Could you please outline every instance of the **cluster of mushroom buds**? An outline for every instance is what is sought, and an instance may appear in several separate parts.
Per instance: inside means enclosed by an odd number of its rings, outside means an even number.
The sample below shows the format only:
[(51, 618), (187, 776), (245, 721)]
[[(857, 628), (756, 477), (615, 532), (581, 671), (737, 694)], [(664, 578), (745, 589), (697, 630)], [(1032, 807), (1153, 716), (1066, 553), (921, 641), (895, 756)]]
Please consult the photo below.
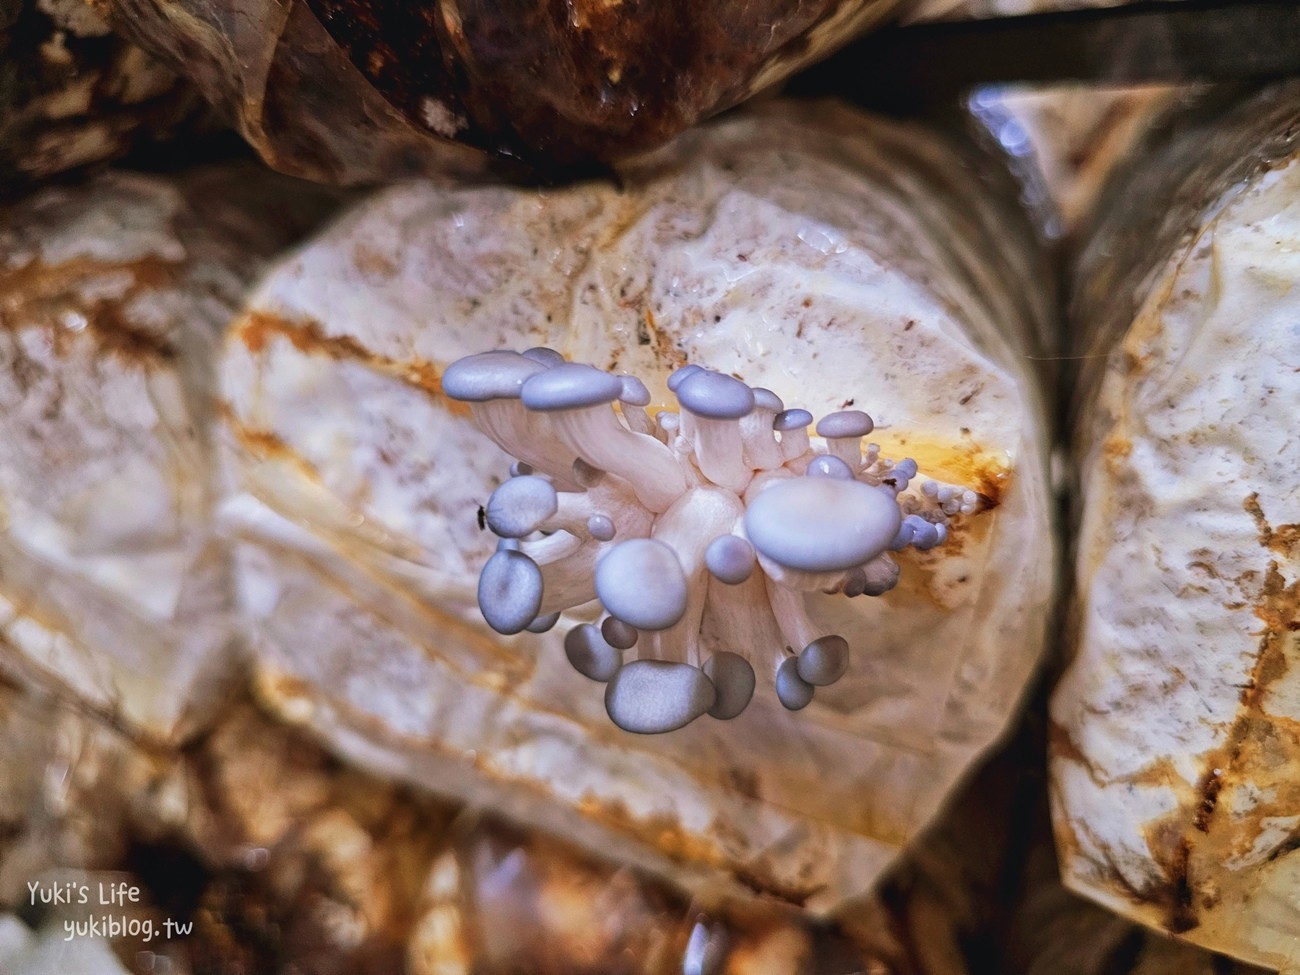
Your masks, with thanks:
[(460, 358), (441, 377), (445, 395), (468, 404), (479, 428), (517, 461), (486, 504), (486, 524), (500, 539), (479, 580), (478, 603), (487, 623), (499, 633), (544, 632), (555, 625), (561, 612), (599, 600), (603, 618), (573, 627), (564, 642), (567, 658), (582, 675), (607, 684), (604, 704), (613, 723), (632, 733), (660, 733), (677, 729), (705, 714), (724, 720), (739, 716), (755, 693), (755, 663), (772, 668), (777, 698), (789, 710), (805, 708), (818, 687), (833, 684), (848, 670), (850, 646), (842, 636), (820, 631), (806, 612), (805, 592), (879, 596), (896, 586), (900, 570), (890, 553), (908, 546), (927, 550), (945, 541), (949, 516), (974, 511), (980, 499), (972, 492), (931, 481), (904, 497), (918, 467), (912, 459), (890, 462), (861, 440), (873, 430), (872, 418), (857, 409), (831, 413), (816, 423), (817, 445), (810, 439), (811, 413), (786, 407), (774, 393), (690, 364), (668, 379), (681, 411), (646, 412), (652, 397), (641, 381), (568, 361), (549, 348), (491, 352)]

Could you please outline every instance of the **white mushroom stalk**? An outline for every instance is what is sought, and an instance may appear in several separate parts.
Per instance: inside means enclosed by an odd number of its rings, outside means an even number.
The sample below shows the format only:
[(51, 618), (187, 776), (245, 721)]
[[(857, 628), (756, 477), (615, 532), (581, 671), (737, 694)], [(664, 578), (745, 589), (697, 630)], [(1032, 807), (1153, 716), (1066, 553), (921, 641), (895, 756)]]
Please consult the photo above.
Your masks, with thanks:
[[(883, 460), (876, 445), (861, 443), (874, 424), (861, 410), (825, 416), (815, 427), (822, 443), (809, 438), (810, 412), (786, 408), (775, 394), (698, 366), (681, 368), (668, 382), (682, 412), (645, 413), (651, 397), (640, 381), (565, 361), (547, 349), (523, 353), (491, 352), (460, 359), (443, 376), (446, 395), (471, 402), (481, 430), (521, 461), (487, 502), (486, 523), (503, 541), (481, 572), (479, 606), (488, 624), (502, 634), (548, 630), (565, 611), (596, 598), (604, 614), (600, 622), (579, 624), (566, 635), (565, 651), (575, 670), (607, 685), (604, 704), (613, 722), (627, 732), (660, 733), (675, 730), (706, 714), (723, 721), (741, 714), (756, 691), (756, 672), (768, 674), (779, 702), (792, 711), (809, 705), (818, 687), (833, 684), (850, 668), (852, 648), (843, 636), (821, 630), (806, 610), (805, 593), (819, 591), (851, 597), (883, 595), (897, 584), (900, 568), (889, 554), (909, 546), (928, 550), (947, 538), (949, 518), (973, 512), (979, 498), (930, 480), (909, 492), (918, 470), (913, 459)], [(738, 632), (705, 642), (701, 631), (709, 604)], [(754, 646), (746, 636), (764, 618), (782, 645)]]

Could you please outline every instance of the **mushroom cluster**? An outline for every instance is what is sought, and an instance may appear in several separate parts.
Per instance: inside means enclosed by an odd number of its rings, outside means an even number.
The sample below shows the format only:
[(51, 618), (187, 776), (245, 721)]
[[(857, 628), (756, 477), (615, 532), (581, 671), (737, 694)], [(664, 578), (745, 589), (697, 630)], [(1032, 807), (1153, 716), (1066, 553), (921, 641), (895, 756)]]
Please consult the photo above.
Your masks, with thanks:
[(810, 439), (811, 412), (787, 407), (773, 392), (697, 365), (682, 366), (667, 381), (681, 410), (647, 411), (652, 396), (641, 381), (570, 361), (548, 348), (490, 352), (462, 357), (445, 371), (442, 388), (450, 398), (468, 403), (479, 428), (517, 461), (486, 504), (485, 524), (501, 540), (479, 576), (478, 602), (486, 622), (499, 633), (543, 632), (555, 626), (562, 612), (599, 600), (600, 622), (580, 622), (564, 638), (565, 654), (578, 673), (607, 685), (604, 705), (613, 722), (630, 733), (660, 733), (677, 729), (705, 714), (726, 721), (742, 713), (756, 687), (755, 663), (772, 667), (777, 698), (790, 711), (808, 706), (817, 686), (833, 685), (849, 668), (849, 643), (812, 620), (802, 598), (808, 591), (879, 597), (897, 585), (900, 567), (890, 554), (909, 546), (925, 551), (945, 541), (949, 517), (977, 510), (977, 493), (928, 480), (909, 492), (918, 472), (914, 459), (886, 460), (876, 444), (862, 445), (874, 422), (861, 410), (841, 410), (822, 417)]

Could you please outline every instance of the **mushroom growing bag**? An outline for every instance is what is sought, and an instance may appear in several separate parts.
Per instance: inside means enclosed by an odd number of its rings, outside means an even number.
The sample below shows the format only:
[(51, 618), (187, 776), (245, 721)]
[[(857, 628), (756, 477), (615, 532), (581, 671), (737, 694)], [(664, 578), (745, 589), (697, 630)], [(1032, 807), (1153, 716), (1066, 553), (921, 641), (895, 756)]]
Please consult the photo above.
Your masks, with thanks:
[[(821, 912), (866, 889), (1010, 720), (1043, 645), (1054, 552), (1046, 474), (1047, 422), (1031, 360), (1045, 348), (1048, 300), (1028, 233), (947, 141), (923, 129), (879, 122), (833, 105), (773, 105), (684, 136), (667, 149), (619, 167), (618, 181), (547, 190), (412, 184), (379, 191), (267, 276), (229, 332), (220, 371), (231, 493), (219, 514), (225, 531), (240, 540), (238, 580), (262, 696), (285, 717), (307, 724), (352, 760), (570, 837), (605, 854), (667, 874), (695, 888), (767, 893)], [(630, 735), (606, 717), (606, 687), (570, 666), (566, 635), (599, 619), (593, 604), (573, 604), (548, 632), (498, 636), (480, 612), (480, 577), (499, 540), (478, 521), (514, 460), (475, 424), (472, 406), (443, 388), (454, 362), (483, 352), (541, 347), (614, 376), (641, 379), (648, 416), (678, 409), (667, 379), (687, 362), (743, 382), (817, 418), (856, 409), (871, 414), (873, 433), (840, 437), (853, 450), (917, 466), (904, 500), (929, 514), (948, 505), (943, 544), (898, 550), (898, 585), (880, 598), (792, 589), (787, 603), (848, 645), (844, 674), (796, 712), (781, 706), (776, 670), (792, 647), (731, 645), (703, 619), (699, 660), (724, 649), (747, 654), (758, 683), (748, 709), (727, 721), (706, 714), (667, 735)], [(650, 480), (621, 472), (634, 492)]]
[(1067, 884), (1124, 914), (1258, 964), (1285, 966), (1300, 930), (1296, 904), (1300, 800), (1296, 633), (1300, 616), (1300, 297), (1295, 293), (1300, 247), (1300, 89), (1290, 86), (1264, 92), (1236, 106), (1205, 105), (1167, 121), (1108, 194), (1082, 256), (1073, 307), (1084, 354), (1076, 432), (1082, 504), (1076, 561), (1075, 657), (1053, 697), (1052, 769), (1058, 849)]
[(132, 174), (109, 174), (76, 186), (46, 188), (0, 212), (0, 669), (52, 686), (121, 725), (156, 741), (176, 741), (203, 725), (237, 671), (240, 622), (234, 611), (229, 545), (217, 535), (213, 514), (221, 497), (215, 465), (214, 362), (225, 329), (260, 269), (330, 211), (333, 201), (322, 190), (245, 165), (203, 168), (172, 178)]

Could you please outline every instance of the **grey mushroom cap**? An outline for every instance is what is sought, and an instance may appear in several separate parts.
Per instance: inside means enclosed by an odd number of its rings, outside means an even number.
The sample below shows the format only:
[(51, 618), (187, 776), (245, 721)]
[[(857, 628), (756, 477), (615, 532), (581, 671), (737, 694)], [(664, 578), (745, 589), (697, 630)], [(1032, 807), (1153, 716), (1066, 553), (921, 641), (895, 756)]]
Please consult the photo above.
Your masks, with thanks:
[(587, 529), (594, 539), (601, 541), (608, 541), (614, 538), (616, 531), (616, 527), (612, 519), (604, 514), (598, 513), (590, 516), (587, 522)]
[(841, 587), (841, 593), (847, 597), (855, 597), (863, 594), (867, 586), (867, 576), (861, 566), (848, 571)]
[(785, 409), (783, 401), (772, 390), (762, 387), (752, 387), (755, 403), (755, 409), (778, 413)]
[(607, 685), (605, 696), (606, 711), (613, 722), (624, 731), (642, 734), (666, 733), (682, 727), (704, 714), (713, 706), (717, 695), (712, 683), (701, 670), (687, 664), (648, 659), (635, 661), (620, 668)]
[(897, 562), (890, 558), (879, 558), (863, 567), (864, 582), (861, 594), (873, 597), (881, 596), (895, 588), (900, 578), (901, 570)]
[(909, 513), (901, 522), (897, 532), (889, 547), (890, 551), (897, 551), (910, 544), (919, 550), (925, 551), (938, 545), (942, 538), (942, 534), (937, 527), (919, 515)]
[(708, 545), (705, 552), (705, 564), (712, 575), (720, 581), (729, 585), (737, 585), (747, 580), (752, 574), (756, 559), (753, 546), (745, 539), (735, 535), (728, 534), (716, 537)]
[(916, 526), (915, 521), (924, 520), (910, 515), (902, 519), (894, 537), (888, 547), (888, 551), (899, 551), (909, 545), (915, 536)]
[(526, 631), (539, 634), (547, 632), (555, 626), (560, 617), (561, 613), (557, 611), (553, 613), (538, 617), (526, 627)]
[(567, 658), (576, 671), (592, 680), (604, 683), (613, 678), (623, 664), (622, 651), (607, 642), (598, 628), (591, 624), (584, 623), (575, 627), (565, 636), (564, 647)]
[(675, 392), (682, 382), (690, 376), (703, 370), (701, 366), (690, 364), (681, 367), (674, 371), (669, 377), (667, 381), (667, 385), (670, 391)]
[(686, 377), (674, 391), (682, 408), (697, 416), (709, 419), (739, 419), (753, 412), (755, 401), (753, 390), (741, 381), (721, 373), (701, 369)]
[(499, 550), (490, 557), (480, 576), (478, 588), (478, 603), (485, 620), (492, 629), (504, 635), (516, 634), (524, 630), (537, 618), (543, 595), (543, 578), (540, 569), (531, 558), (519, 551)]
[(717, 696), (715, 702), (708, 712), (712, 717), (721, 720), (730, 720), (743, 712), (752, 698), (756, 683), (754, 670), (745, 658), (733, 652), (721, 651), (706, 660), (702, 671), (713, 682)]
[(523, 403), (528, 409), (543, 412), (589, 408), (616, 401), (623, 392), (623, 384), (619, 378), (589, 365), (566, 362), (548, 369), (542, 369), (524, 382), (521, 391)]
[(563, 355), (555, 350), (540, 346), (527, 349), (521, 354), (525, 357), (539, 363), (548, 368), (560, 365), (566, 361)]
[(615, 617), (610, 616), (603, 620), (600, 627), (603, 638), (612, 646), (621, 650), (629, 649), (637, 644), (638, 634), (636, 629), (627, 623)]
[(811, 685), (820, 686), (831, 685), (840, 679), (847, 670), (849, 663), (849, 647), (845, 638), (835, 635), (831, 635), (818, 638), (807, 645), (797, 657), (796, 669), (799, 677)]
[(926, 551), (938, 545), (943, 540), (943, 536), (938, 526), (927, 521), (917, 526), (912, 539), (911, 546), (920, 551)]
[(815, 687), (800, 676), (797, 668), (798, 662), (796, 657), (788, 657), (781, 663), (776, 672), (775, 685), (778, 700), (787, 710), (796, 711), (807, 706), (814, 698)]
[(847, 463), (838, 457), (827, 454), (819, 454), (809, 463), (806, 474), (811, 477), (826, 477), (842, 479), (854, 479), (854, 473)]
[(759, 554), (786, 568), (811, 572), (842, 571), (861, 565), (881, 553), (895, 538), (902, 517), (892, 491), (853, 480), (822, 477), (803, 477), (777, 482), (759, 493), (747, 508), (744, 518), (745, 533)]
[(779, 412), (774, 419), (773, 429), (778, 432), (785, 432), (791, 430), (806, 428), (813, 422), (813, 416), (808, 410), (796, 408)]
[(544, 478), (528, 475), (523, 475), (506, 480), (491, 495), (486, 506), (486, 521), (490, 529), (498, 536), (508, 538), (522, 538), (534, 532), (558, 511), (558, 495), (553, 485)]
[(451, 364), (442, 374), (441, 384), (444, 394), (454, 400), (469, 402), (484, 402), (496, 399), (519, 398), (523, 385), (529, 378), (546, 371), (547, 367), (512, 351), (490, 351), (461, 358)]
[(619, 398), (621, 402), (638, 407), (644, 407), (650, 404), (652, 398), (648, 389), (641, 380), (633, 376), (623, 376), (619, 378), (623, 388)]
[(680, 620), (686, 609), (688, 596), (687, 581), (676, 554), (670, 546), (660, 541), (646, 538), (635, 538), (615, 544), (598, 561), (595, 572), (595, 586), (597, 595), (607, 611), (637, 629), (653, 631), (667, 629)]
[(841, 438), (859, 438), (870, 434), (874, 428), (874, 422), (868, 414), (859, 410), (843, 410), (825, 416), (817, 423), (816, 432), (821, 437), (830, 439)]

